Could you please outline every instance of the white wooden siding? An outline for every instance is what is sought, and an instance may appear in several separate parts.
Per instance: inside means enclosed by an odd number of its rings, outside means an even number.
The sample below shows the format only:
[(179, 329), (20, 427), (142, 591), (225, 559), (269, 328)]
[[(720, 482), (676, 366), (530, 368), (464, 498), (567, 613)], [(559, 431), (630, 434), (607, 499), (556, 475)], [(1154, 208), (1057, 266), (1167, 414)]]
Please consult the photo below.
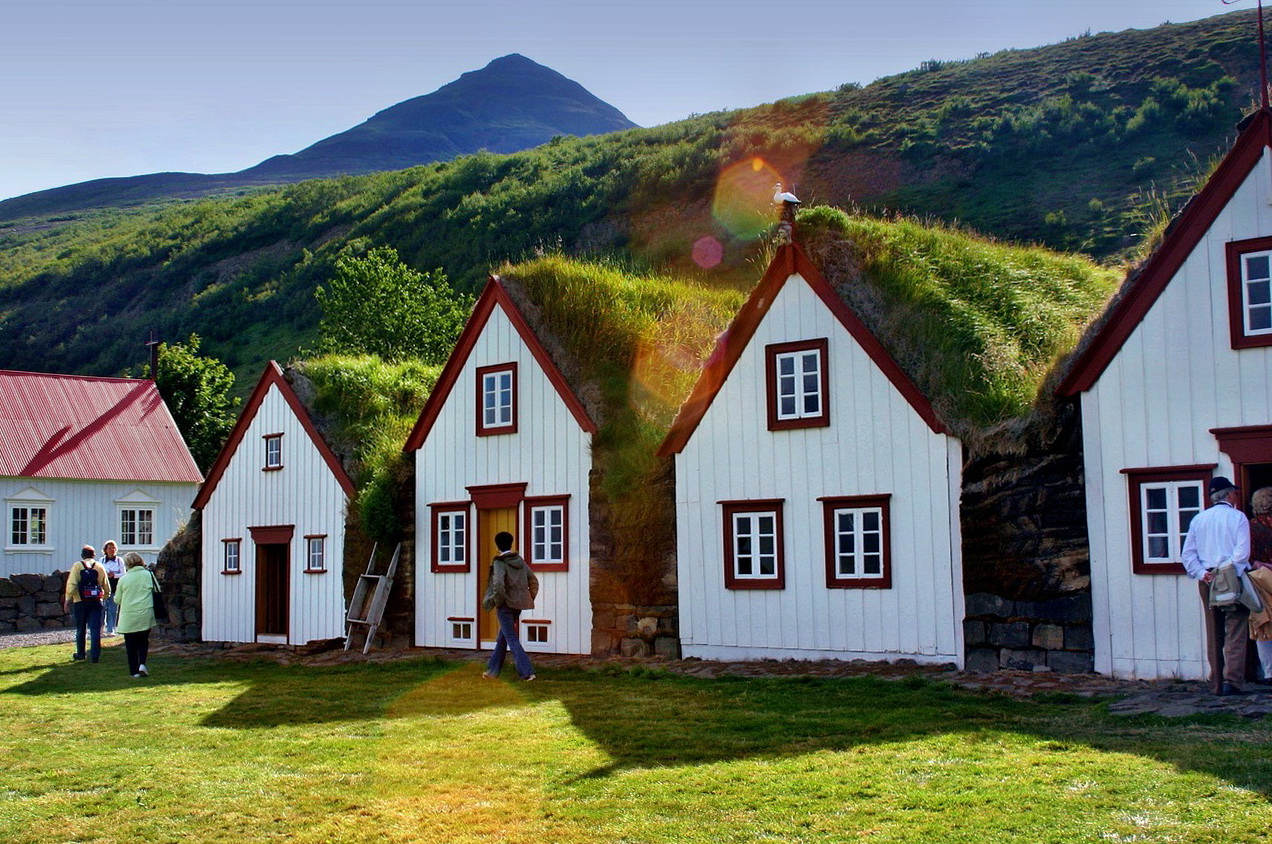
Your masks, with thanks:
[[(496, 305), (424, 443), (416, 452), (416, 546), (417, 550), (416, 645), (428, 647), (455, 647), (447, 617), (474, 618), (478, 612), (477, 578), (479, 568), (487, 566), (494, 555), (493, 548), (477, 548), (477, 510), (470, 508), (472, 566), (469, 573), (431, 572), (431, 503), (470, 500), (469, 486), (526, 483), (526, 497), (568, 495), (569, 571), (536, 573), (541, 587), (535, 609), (524, 612), (523, 617), (550, 620), (550, 642), (543, 644), (525, 643), (526, 649), (562, 653), (589, 653), (591, 644), (589, 489), (591, 435), (583, 431), (503, 310)], [(518, 363), (518, 433), (476, 437), (476, 368), (510, 362)], [(518, 511), (517, 547), (524, 557), (528, 552), (528, 538), (524, 536), (524, 506)]]
[(1218, 463), (1217, 473), (1231, 476), (1234, 468), (1209, 431), (1213, 428), (1272, 424), (1272, 386), (1269, 382), (1271, 347), (1232, 350), (1229, 326), (1225, 243), (1272, 234), (1272, 212), (1266, 150), (1263, 163), (1250, 174), (1092, 388), (1082, 395), (1086, 492), (1090, 537), (1096, 671), (1121, 677), (1204, 679), (1208, 673), (1202, 628), (1202, 611), (1196, 583), (1184, 575), (1137, 575), (1132, 572), (1128, 481), (1122, 469)]
[[(963, 593), (957, 504), (961, 483), (961, 447), (954, 438), (934, 433), (801, 278), (788, 280), (685, 448), (676, 458), (679, 591), (682, 653), (705, 658), (913, 658), (927, 662), (962, 662)], [(892, 585), (889, 589), (831, 589), (826, 586), (822, 497), (889, 493)], [(765, 393), (765, 345), (829, 337), (830, 427), (768, 432)], [(785, 588), (781, 590), (730, 590), (725, 588), (721, 500), (784, 498)]]
[[(256, 549), (249, 527), (294, 525), (289, 564), (289, 645), (344, 636), (345, 607), (342, 580), (346, 497), (340, 484), (276, 385), (272, 384), (202, 513), (203, 638), (209, 641), (250, 642), (256, 639)], [(325, 535), (327, 572), (306, 575), (306, 535)], [(264, 472), (264, 434), (282, 433), (283, 469)], [(241, 575), (222, 575), (223, 539), (241, 538)]]
[[(189, 520), (190, 506), (197, 492), (197, 484), (124, 481), (99, 481), (13, 477), (0, 478), (0, 503), (3, 507), (3, 533), (0, 537), (0, 578), (22, 573), (47, 574), (56, 571), (67, 572), (80, 557), (80, 548), (88, 543), (100, 553), (105, 540), (120, 539), (119, 501), (137, 492), (156, 502), (130, 505), (154, 509), (154, 544), (142, 547), (120, 545), (119, 554), (137, 550), (149, 564), (155, 562), (158, 550)], [(9, 544), (11, 534), (9, 497), (22, 493), (29, 487), (53, 500), (48, 503), (48, 547), (42, 550), (22, 550)]]

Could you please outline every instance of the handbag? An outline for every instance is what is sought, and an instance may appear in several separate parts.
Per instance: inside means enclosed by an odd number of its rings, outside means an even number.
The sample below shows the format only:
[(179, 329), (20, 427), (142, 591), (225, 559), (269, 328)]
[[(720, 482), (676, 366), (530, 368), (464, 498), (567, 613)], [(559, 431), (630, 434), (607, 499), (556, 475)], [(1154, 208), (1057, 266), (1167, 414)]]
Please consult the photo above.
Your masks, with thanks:
[(157, 623), (164, 623), (169, 621), (169, 611), (160, 586), (153, 572), (151, 572), (152, 583), (153, 587), (152, 592), (153, 611)]

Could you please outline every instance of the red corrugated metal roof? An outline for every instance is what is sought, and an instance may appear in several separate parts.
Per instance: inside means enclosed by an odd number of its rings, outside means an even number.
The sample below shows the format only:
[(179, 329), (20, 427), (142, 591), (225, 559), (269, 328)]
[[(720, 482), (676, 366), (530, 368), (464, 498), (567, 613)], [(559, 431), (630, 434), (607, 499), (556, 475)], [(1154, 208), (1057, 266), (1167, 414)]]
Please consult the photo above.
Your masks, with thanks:
[(153, 381), (8, 371), (0, 370), (0, 475), (98, 480), (201, 482), (202, 477)]

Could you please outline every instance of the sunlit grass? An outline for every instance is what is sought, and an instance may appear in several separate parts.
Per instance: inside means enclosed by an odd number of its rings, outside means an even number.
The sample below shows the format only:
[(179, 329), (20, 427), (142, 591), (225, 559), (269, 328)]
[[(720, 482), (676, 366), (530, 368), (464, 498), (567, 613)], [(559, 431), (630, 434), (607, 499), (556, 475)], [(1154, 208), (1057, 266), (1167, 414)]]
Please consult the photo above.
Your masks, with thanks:
[(1035, 703), (963, 692), (934, 684), (863, 679), (688, 679), (655, 672), (542, 670), (536, 684), (482, 681), (478, 665), (420, 660), (317, 668), (155, 655), (149, 681), (128, 679), (121, 647), (108, 647), (99, 666), (73, 664), (64, 646), (0, 651), (0, 704), (7, 715), (0, 745), (0, 840), (8, 842), (297, 841), (560, 842), (950, 841), (963, 842), (1180, 841), (1266, 841), (1272, 783), (1272, 728), (1230, 716), (1199, 716), (1188, 721), (1108, 716), (1099, 702)]

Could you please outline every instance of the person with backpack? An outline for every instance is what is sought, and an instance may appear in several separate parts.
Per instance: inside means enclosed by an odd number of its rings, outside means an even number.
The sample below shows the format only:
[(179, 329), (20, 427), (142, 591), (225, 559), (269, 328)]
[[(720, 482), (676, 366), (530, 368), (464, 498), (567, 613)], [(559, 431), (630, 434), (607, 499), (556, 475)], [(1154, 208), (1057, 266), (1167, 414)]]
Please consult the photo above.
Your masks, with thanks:
[(519, 639), (518, 627), (521, 611), (533, 608), (539, 587), (537, 578), (521, 556), (511, 549), (515, 540), (511, 533), (499, 531), (494, 538), (498, 553), (492, 560), (487, 591), (483, 598), (483, 608), (488, 611), (495, 610), (499, 626), (499, 632), (485, 672), (482, 676), (488, 679), (497, 678), (502, 668), (506, 654), (510, 649), (518, 675), (527, 682), (536, 679), (533, 666)]
[[(90, 662), (97, 663), (100, 657), (103, 610), (103, 602), (110, 594), (110, 585), (105, 569), (95, 560), (95, 548), (86, 544), (81, 550), (81, 559), (73, 565), (67, 579), (62, 605), (64, 612), (71, 605), (76, 626), (76, 650), (72, 659), (80, 661), (87, 657)], [(86, 631), (89, 637), (90, 646), (86, 655), (85, 646)]]

